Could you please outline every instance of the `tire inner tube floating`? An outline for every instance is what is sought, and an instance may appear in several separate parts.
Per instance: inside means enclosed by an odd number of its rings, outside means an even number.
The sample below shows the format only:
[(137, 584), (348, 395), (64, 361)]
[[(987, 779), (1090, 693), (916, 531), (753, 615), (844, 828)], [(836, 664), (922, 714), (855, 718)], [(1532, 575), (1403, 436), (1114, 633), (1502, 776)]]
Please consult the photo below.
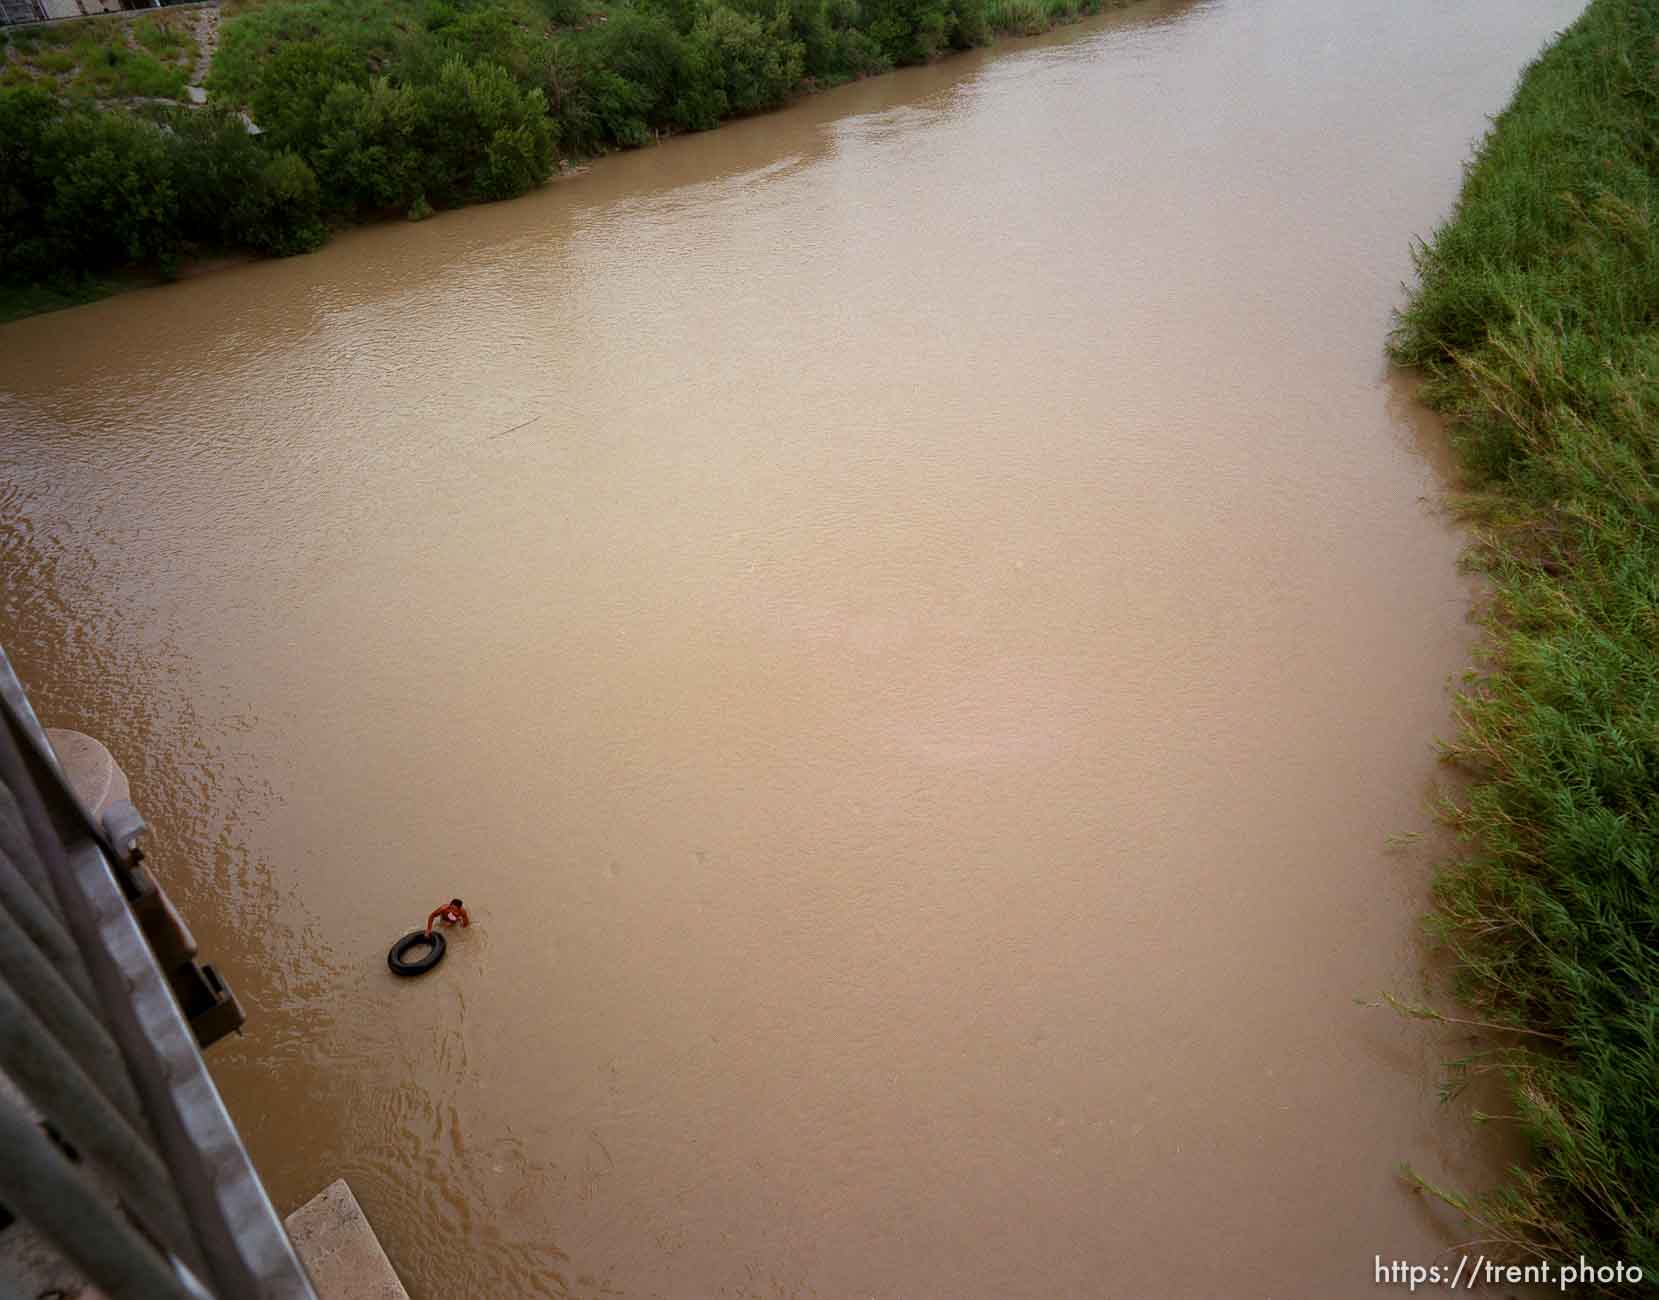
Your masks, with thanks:
[[(425, 931), (414, 931), (401, 938), (390, 950), (387, 957), (388, 966), (393, 973), (403, 976), (415, 976), (432, 970), (445, 956), (446, 943), (443, 935), (435, 931), (429, 936)], [(411, 960), (407, 957), (410, 951), (425, 948), (425, 953)]]

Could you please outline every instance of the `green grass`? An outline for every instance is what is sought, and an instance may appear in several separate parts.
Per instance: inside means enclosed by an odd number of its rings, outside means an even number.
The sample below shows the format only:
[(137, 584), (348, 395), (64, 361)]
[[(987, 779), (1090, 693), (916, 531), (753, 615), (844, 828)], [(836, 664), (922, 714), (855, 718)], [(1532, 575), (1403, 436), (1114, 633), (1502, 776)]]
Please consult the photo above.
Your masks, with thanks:
[[(1425, 398), (1449, 415), (1468, 488), (1461, 507), (1476, 529), (1471, 562), (1491, 578), (1488, 656), (1461, 698), (1460, 734), (1446, 754), (1476, 780), (1445, 812), (1467, 848), (1437, 879), (1435, 928), (1457, 958), (1458, 991), (1484, 1021), (1513, 1028), (1489, 1051), (1452, 1064), (1452, 1085), (1486, 1072), (1504, 1079), (1534, 1159), (1498, 1190), (1474, 1196), (1442, 1192), (1517, 1252), (1554, 1259), (1633, 1264), (1659, 1279), (1659, 550), (1659, 6), (1640, 0), (1594, 0), (1579, 21), (1530, 68), (1469, 169), (1457, 211), (1419, 255), (1420, 285), (1391, 340), (1394, 357), (1425, 372)], [(1644, 1288), (1612, 1286), (1605, 1293), (1637, 1295)]]
[(165, 64), (149, 53), (133, 49), (123, 41), (114, 39), (85, 39), (72, 47), (77, 66), (69, 85), (71, 92), (88, 94), (98, 99), (139, 96), (183, 99), (188, 78), (187, 71), (181, 67)]
[(150, 16), (130, 21), (112, 17), (68, 22), (9, 34), (0, 50), (4, 56), (3, 85), (18, 85), (33, 81), (51, 86), (68, 95), (99, 100), (135, 97), (182, 99), (197, 52), (196, 39), (186, 24), (172, 16)]
[(249, 102), (260, 81), (263, 65), (284, 46), (303, 41), (317, 41), (351, 53), (377, 72), (388, 65), (402, 40), (420, 30), (419, 5), (400, 4), (393, 0), (279, 0), (273, 3), (243, 4), (235, 10), (225, 9), (220, 41), (208, 82), (211, 93), (241, 105)]
[(79, 62), (76, 52), (63, 48), (46, 48), (35, 55), (28, 61), (41, 71), (54, 75), (72, 72)]
[(1054, 27), (1100, 12), (1104, 8), (1118, 8), (1131, 0), (989, 0), (987, 7), (987, 21), (992, 31), (1015, 35), (1035, 35)]
[(129, 32), (132, 38), (147, 51), (157, 57), (175, 61), (194, 62), (198, 49), (193, 33), (176, 20), (166, 16), (147, 16), (133, 21), (129, 24)]
[(77, 24), (60, 23), (45, 26), (29, 27), (6, 33), (7, 43), (24, 52), (29, 52), (45, 46), (68, 45), (76, 39)]

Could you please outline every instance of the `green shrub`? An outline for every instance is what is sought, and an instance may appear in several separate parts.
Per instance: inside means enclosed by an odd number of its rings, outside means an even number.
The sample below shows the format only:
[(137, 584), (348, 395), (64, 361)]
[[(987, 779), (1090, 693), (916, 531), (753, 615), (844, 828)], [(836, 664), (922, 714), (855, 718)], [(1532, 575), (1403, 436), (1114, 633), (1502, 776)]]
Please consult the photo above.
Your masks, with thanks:
[[(951, 0), (950, 8), (952, 23), (949, 44), (956, 49), (969, 49), (987, 44), (993, 38), (988, 16), (989, 0)], [(1069, 16), (1074, 16), (1075, 10)]]
[(79, 278), (139, 262), (170, 270), (186, 244), (247, 248), (284, 255), (317, 246), (324, 237), (319, 186), (309, 167), (292, 152), (273, 152), (247, 133), (238, 117), (225, 110), (165, 110), (159, 122), (124, 113), (70, 105), (34, 88), (0, 92), (0, 277), (7, 283), (49, 282), (72, 286)]
[(167, 134), (153, 125), (130, 117), (93, 111), (67, 114), (52, 127), (43, 142), (43, 159), (53, 179), (44, 215), (47, 224), (72, 247), (82, 267), (99, 268), (152, 259), (167, 265), (176, 254), (179, 243), (178, 196)]
[(455, 21), (441, 31), (442, 44), (449, 53), (457, 55), (472, 63), (489, 63), (501, 67), (520, 84), (528, 83), (533, 63), (546, 39), (518, 23), (508, 10), (501, 8), (484, 8), (458, 14)]
[(484, 158), (475, 175), (476, 192), (486, 199), (507, 199), (523, 194), (547, 178), (551, 167), (551, 134), (542, 119), (510, 127), (500, 127), (492, 137)]
[(690, 87), (691, 75), (688, 45), (661, 14), (626, 9), (614, 10), (606, 23), (578, 34), (575, 39), (590, 83), (596, 89), (596, 109), (601, 122), (615, 122), (621, 128), (614, 137), (622, 143), (640, 143), (655, 128), (679, 124), (674, 113)]
[(648, 89), (612, 71), (597, 69), (588, 72), (582, 79), (579, 103), (573, 106), (573, 115), (579, 123), (584, 120), (591, 125), (589, 135), (574, 136), (589, 147), (602, 147), (607, 144), (635, 147), (644, 146), (652, 137), (651, 121), (655, 99)]
[(320, 127), (321, 143), (312, 156), (326, 206), (341, 213), (406, 207), (424, 192), (425, 162), (421, 153), (422, 109), (415, 92), (379, 76), (365, 86), (338, 82), (323, 104)]
[(712, 120), (695, 124), (712, 126), (723, 116), (756, 112), (782, 103), (802, 79), (805, 59), (803, 43), (789, 38), (790, 20), (782, 11), (767, 24), (718, 4), (699, 18), (691, 36), (692, 59), (718, 108)]
[(533, 7), (539, 14), (556, 27), (569, 27), (579, 25), (602, 6), (599, 0), (532, 0)]
[(954, 15), (945, 0), (865, 0), (866, 29), (886, 59), (895, 64), (919, 63), (931, 59), (949, 44), (955, 29)]
[(501, 67), (470, 64), (457, 57), (447, 62), (435, 83), (421, 87), (417, 93), (420, 110), (418, 141), (423, 158), (424, 194), (440, 205), (462, 201), (479, 193), (506, 198), (523, 192), (550, 174), (553, 158), (553, 129), (540, 91), (520, 89)]
[(181, 239), (208, 245), (236, 246), (241, 240), (234, 200), (254, 188), (268, 154), (261, 141), (249, 135), (240, 119), (226, 109), (215, 107), (177, 114), (172, 126), (171, 142), (174, 155), (174, 181), (178, 196)]
[(878, 42), (867, 32), (857, 27), (832, 30), (824, 78), (828, 80), (878, 74), (891, 69), (894, 63)]
[(321, 149), (324, 124), (324, 105), (338, 85), (364, 85), (370, 79), (365, 67), (351, 51), (320, 41), (307, 39), (283, 46), (261, 69), (249, 102), (255, 119), (277, 148), (292, 150), (308, 158)]
[(302, 158), (290, 151), (284, 151), (266, 161), (255, 184), (237, 207), (240, 242), (257, 250), (284, 256), (309, 251), (321, 245), (327, 235), (320, 216), (320, 190), (316, 176)]
[(25, 86), (0, 90), (0, 280), (14, 284), (47, 279), (72, 269), (46, 225), (43, 214), (51, 193), (46, 141), (55, 131), (65, 109), (63, 102), (39, 86)]
[(561, 148), (581, 154), (593, 153), (608, 141), (597, 113), (590, 72), (575, 44), (566, 38), (554, 38), (547, 42), (533, 63), (528, 79), (531, 85), (542, 90)]
[(679, 36), (688, 36), (705, 9), (704, 0), (634, 0), (631, 7), (639, 12), (660, 18)]
[[(800, 44), (802, 57), (802, 77), (819, 77), (833, 79), (839, 74), (827, 65), (833, 53), (834, 34), (829, 21), (827, 0), (718, 0), (739, 13), (758, 19), (764, 24), (773, 27), (780, 37)], [(706, 5), (716, 0), (705, 0)]]

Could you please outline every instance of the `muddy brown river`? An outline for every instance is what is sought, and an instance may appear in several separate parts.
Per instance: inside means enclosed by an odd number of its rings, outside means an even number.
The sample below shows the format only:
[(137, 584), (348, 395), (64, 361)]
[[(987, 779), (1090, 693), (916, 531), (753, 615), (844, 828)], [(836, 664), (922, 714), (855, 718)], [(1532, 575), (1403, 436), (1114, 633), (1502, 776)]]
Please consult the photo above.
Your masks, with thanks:
[[(415, 1297), (797, 1298), (1322, 1297), (1373, 1295), (1374, 1256), (1426, 1262), (1468, 1232), (1401, 1186), (1398, 1166), (1478, 1187), (1508, 1154), (1436, 1098), (1436, 1062), (1464, 1040), (1354, 1004), (1384, 989), (1419, 990), (1432, 840), (1392, 849), (1387, 837), (1424, 831), (1449, 686), (1474, 644), (1457, 534), (1438, 511), (1444, 441), (1380, 353), (1417, 237), (1448, 213), (1471, 142), (1578, 0), (1217, 0), (1157, 4), (811, 98), (786, 111), (601, 162), (522, 201), (344, 234), (315, 256), (249, 265), (0, 328), (0, 631), (46, 720), (108, 741), (157, 829), (153, 861), (252, 1014), (246, 1037), (215, 1048), (212, 1066), (280, 1209), (347, 1176)], [(475, 917), (434, 974), (404, 982), (386, 971), (387, 945), (456, 893)]]

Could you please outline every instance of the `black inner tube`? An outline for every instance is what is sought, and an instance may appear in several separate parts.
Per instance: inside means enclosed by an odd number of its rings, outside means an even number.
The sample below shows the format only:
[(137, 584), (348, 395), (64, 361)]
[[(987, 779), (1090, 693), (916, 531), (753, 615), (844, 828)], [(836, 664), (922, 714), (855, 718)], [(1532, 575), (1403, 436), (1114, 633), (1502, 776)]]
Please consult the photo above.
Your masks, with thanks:
[[(445, 954), (446, 944), (442, 934), (435, 931), (429, 935), (424, 930), (411, 932), (399, 940), (389, 951), (387, 959), (389, 968), (398, 975), (411, 976), (424, 973), (436, 966)], [(430, 944), (430, 950), (423, 956), (411, 961), (404, 958), (411, 949)]]

